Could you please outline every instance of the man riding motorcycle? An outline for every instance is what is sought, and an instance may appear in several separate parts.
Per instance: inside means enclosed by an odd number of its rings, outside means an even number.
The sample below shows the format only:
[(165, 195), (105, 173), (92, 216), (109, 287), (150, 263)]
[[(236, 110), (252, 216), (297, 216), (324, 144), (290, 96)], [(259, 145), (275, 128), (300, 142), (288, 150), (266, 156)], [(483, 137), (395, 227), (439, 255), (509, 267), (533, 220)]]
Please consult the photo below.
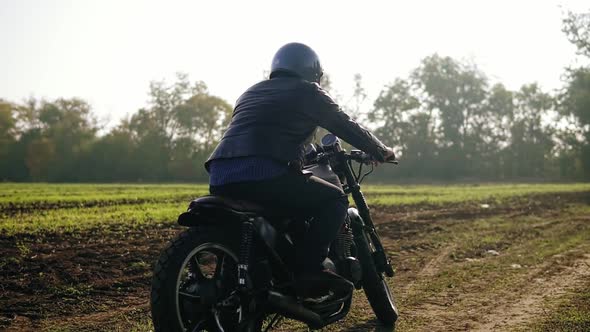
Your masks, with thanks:
[(303, 245), (296, 249), (294, 270), (301, 295), (305, 297), (319, 296), (329, 290), (336, 294), (345, 294), (353, 288), (352, 284), (334, 273), (322, 268), (322, 263), (327, 256), (329, 245), (334, 241), (347, 213), (348, 199), (341, 188), (317, 177), (302, 173), (305, 145), (311, 141), (318, 126), (326, 129), (356, 147), (372, 155), (374, 159), (381, 162), (395, 158), (393, 150), (385, 145), (341, 110), (337, 104), (319, 85), (323, 72), (318, 56), (310, 47), (300, 43), (289, 43), (279, 49), (272, 60), (270, 78), (256, 84), (245, 91), (237, 101), (230, 124), (221, 141), (205, 164), (210, 176), (210, 194), (249, 200), (296, 216), (313, 217)]

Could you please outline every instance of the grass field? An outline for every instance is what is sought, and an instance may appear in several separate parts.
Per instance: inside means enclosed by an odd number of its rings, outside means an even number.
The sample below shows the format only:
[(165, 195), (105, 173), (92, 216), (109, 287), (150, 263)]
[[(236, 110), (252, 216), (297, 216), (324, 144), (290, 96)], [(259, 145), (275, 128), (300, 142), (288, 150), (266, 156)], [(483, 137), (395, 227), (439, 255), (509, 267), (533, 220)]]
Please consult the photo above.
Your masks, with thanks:
[[(494, 185), (483, 184), (456, 186), (366, 186), (365, 191), (385, 246), (397, 270), (396, 276), (389, 281), (402, 311), (397, 331), (529, 330), (546, 331), (590, 331), (590, 184)], [(182, 229), (174, 224), (177, 216), (191, 199), (207, 193), (207, 187), (202, 185), (54, 184), (0, 184), (0, 330), (17, 331), (149, 331), (149, 290), (152, 264), (166, 242)], [(356, 294), (352, 312), (342, 323), (324, 330), (330, 331), (353, 331), (380, 330), (363, 294)], [(302, 325), (287, 321), (280, 330), (305, 330)]]

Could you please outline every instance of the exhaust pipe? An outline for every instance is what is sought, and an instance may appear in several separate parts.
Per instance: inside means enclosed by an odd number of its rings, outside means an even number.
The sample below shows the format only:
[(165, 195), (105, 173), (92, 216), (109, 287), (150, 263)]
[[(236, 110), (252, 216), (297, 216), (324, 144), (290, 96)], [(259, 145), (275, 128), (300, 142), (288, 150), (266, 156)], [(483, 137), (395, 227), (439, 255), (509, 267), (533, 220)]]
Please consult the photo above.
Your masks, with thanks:
[(312, 329), (319, 329), (325, 325), (321, 317), (316, 313), (304, 307), (293, 299), (293, 298), (270, 290), (267, 299), (271, 307), (278, 313), (283, 316), (304, 322)]

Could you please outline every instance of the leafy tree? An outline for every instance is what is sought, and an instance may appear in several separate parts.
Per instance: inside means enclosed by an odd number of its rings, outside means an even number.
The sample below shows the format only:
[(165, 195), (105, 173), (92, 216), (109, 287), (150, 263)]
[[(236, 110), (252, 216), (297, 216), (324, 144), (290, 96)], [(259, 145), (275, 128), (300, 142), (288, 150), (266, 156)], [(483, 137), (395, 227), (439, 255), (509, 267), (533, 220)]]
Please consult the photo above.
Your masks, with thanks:
[(368, 120), (379, 126), (376, 130), (376, 134), (382, 139), (384, 143), (390, 146), (401, 146), (403, 151), (407, 150), (404, 146), (407, 140), (409, 132), (407, 127), (408, 123), (406, 120), (408, 118), (407, 113), (418, 110), (420, 104), (417, 98), (413, 95), (408, 82), (398, 78), (392, 85), (388, 86), (381, 92), (375, 101), (373, 110), (368, 115)]
[[(362, 103), (367, 99), (367, 94), (362, 84), (362, 75), (358, 73), (353, 76), (354, 85), (354, 89), (353, 94), (346, 106), (346, 112), (355, 120), (359, 122), (363, 122), (365, 114), (362, 109)], [(352, 106), (347, 105), (352, 103)]]
[(486, 96), (487, 80), (485, 75), (472, 66), (465, 65), (449, 57), (442, 57), (436, 54), (422, 60), (421, 64), (412, 74), (412, 79), (420, 95), (421, 103), (426, 109), (430, 122), (436, 118), (440, 119), (440, 124), (432, 125), (432, 129), (438, 129), (440, 134), (439, 139), (442, 153), (438, 156), (447, 161), (443, 169), (450, 176), (466, 175), (474, 169), (473, 161), (479, 158), (477, 151), (482, 143), (476, 129), (482, 118), (482, 106)]
[(580, 13), (568, 12), (566, 17), (563, 20), (563, 24), (562, 31), (566, 34), (569, 41), (577, 47), (579, 54), (590, 57), (590, 13)]
[(232, 108), (229, 104), (220, 98), (209, 94), (205, 85), (202, 82), (195, 91), (195, 94), (174, 110), (175, 121), (178, 123), (178, 135), (185, 139), (189, 138), (197, 142), (196, 146), (203, 150), (210, 151), (221, 138), (223, 129), (227, 126), (231, 118)]
[(231, 118), (232, 107), (226, 102), (219, 97), (211, 96), (208, 92), (204, 83), (196, 93), (176, 109), (175, 114), (176, 120), (180, 125), (178, 136), (173, 143), (173, 154), (170, 161), (169, 168), (180, 180), (194, 179), (207, 180), (207, 176), (204, 171), (202, 166), (204, 161), (212, 151), (221, 138), (224, 129)]
[(96, 122), (91, 112), (90, 104), (78, 98), (66, 99), (60, 98), (52, 102), (30, 99), (23, 105), (15, 107), (16, 119), (15, 126), (19, 133), (19, 142), (11, 152), (11, 162), (15, 167), (26, 167), (30, 176), (35, 180), (68, 181), (75, 180), (75, 175), (79, 174), (78, 165), (81, 152), (91, 144), (97, 130)]
[(578, 68), (580, 69), (570, 71), (569, 76), (569, 80), (566, 85), (564, 94), (562, 96), (562, 108), (565, 113), (574, 115), (579, 120), (581, 125), (586, 126), (590, 126), (590, 68)]
[(150, 83), (150, 99), (148, 108), (142, 109), (132, 116), (127, 125), (129, 131), (135, 142), (135, 154), (136, 158), (145, 162), (150, 167), (139, 167), (137, 173), (142, 180), (156, 181), (172, 177), (184, 180), (203, 177), (202, 163), (221, 137), (222, 131), (229, 121), (232, 109), (230, 105), (220, 98), (210, 95), (205, 83), (199, 81), (191, 85), (187, 75), (178, 73), (175, 83), (168, 84), (164, 81)]
[(541, 177), (545, 176), (546, 161), (551, 157), (551, 152), (554, 145), (552, 138), (553, 133), (551, 127), (542, 125), (542, 120), (547, 117), (548, 111), (552, 109), (553, 103), (552, 97), (548, 94), (541, 91), (537, 84), (529, 84), (524, 86), (515, 94), (516, 104), (514, 117), (511, 128), (511, 136), (510, 147), (512, 151), (512, 157), (514, 161), (513, 175), (521, 177)]
[(82, 160), (81, 167), (84, 171), (83, 179), (87, 181), (135, 181), (141, 178), (139, 172), (146, 168), (150, 168), (151, 165), (146, 164), (145, 161), (138, 158), (137, 149), (137, 145), (132, 133), (129, 129), (128, 123), (125, 119), (122, 124), (112, 129), (110, 132), (96, 140), (89, 149), (85, 150)]
[[(566, 73), (567, 79), (566, 85), (560, 97), (560, 109), (563, 114), (573, 116), (576, 122), (581, 128), (580, 132), (576, 135), (571, 133), (566, 133), (570, 147), (567, 154), (562, 159), (562, 169), (564, 169), (565, 159), (574, 164), (579, 162), (581, 171), (586, 178), (590, 178), (590, 67), (586, 66), (582, 66), (577, 68), (569, 68)], [(563, 30), (568, 38), (577, 48), (579, 54), (585, 57), (586, 60), (590, 59), (590, 13), (577, 13), (569, 12), (563, 22)], [(573, 155), (572, 151), (579, 151)], [(579, 155), (579, 158), (575, 158), (574, 155)]]
[(40, 138), (30, 142), (27, 147), (25, 161), (31, 180), (36, 181), (54, 180), (51, 173), (59, 170), (53, 164), (53, 167), (48, 167), (56, 161), (56, 151), (55, 144), (50, 140), (46, 138)]
[[(35, 143), (35, 150), (39, 150), (45, 147), (49, 150), (45, 153), (40, 154), (47, 156), (46, 166), (50, 169), (47, 174), (49, 180), (60, 181), (71, 181), (76, 179), (76, 175), (80, 173), (79, 169), (80, 157), (82, 153), (93, 141), (98, 129), (96, 120), (91, 112), (91, 107), (87, 102), (77, 98), (67, 99), (60, 98), (53, 102), (43, 102), (38, 114), (42, 129), (41, 130), (43, 139)], [(32, 151), (26, 159), (35, 158)], [(53, 153), (54, 158), (50, 159)]]
[(9, 168), (12, 162), (9, 159), (12, 149), (16, 141), (16, 120), (14, 114), (14, 106), (10, 103), (4, 101), (0, 99), (0, 180), (3, 180), (4, 176), (9, 173)]
[(14, 116), (14, 106), (10, 103), (4, 101), (0, 99), (0, 146), (7, 146), (8, 142), (14, 140), (15, 136), (16, 120)]
[(481, 137), (485, 142), (484, 149), (481, 153), (482, 154), (479, 165), (480, 169), (485, 170), (487, 177), (505, 179), (510, 178), (513, 168), (512, 164), (513, 160), (510, 147), (511, 133), (511, 129), (515, 116), (515, 109), (514, 92), (507, 90), (503, 85), (498, 83), (491, 88), (485, 101), (483, 107), (484, 120), (479, 130)]
[[(383, 90), (375, 101), (373, 110), (368, 115), (369, 120), (379, 126), (376, 130), (376, 134), (387, 144), (398, 148), (397, 152), (403, 160), (401, 165), (394, 173), (406, 177), (420, 177), (426, 174), (433, 177), (432, 168), (437, 149), (435, 139), (433, 115), (428, 111), (421, 107), (421, 103), (416, 95), (418, 93), (407, 80), (397, 79), (394, 83), (388, 86)], [(383, 171), (391, 174), (393, 170)]]
[(570, 142), (575, 141), (577, 146), (572, 149), (579, 151), (579, 160), (581, 164), (581, 171), (584, 178), (590, 178), (590, 67), (588, 68), (581, 68), (569, 71), (569, 81), (562, 96), (560, 107), (563, 113), (574, 116), (576, 122), (580, 127), (580, 131), (575, 140), (570, 140)]

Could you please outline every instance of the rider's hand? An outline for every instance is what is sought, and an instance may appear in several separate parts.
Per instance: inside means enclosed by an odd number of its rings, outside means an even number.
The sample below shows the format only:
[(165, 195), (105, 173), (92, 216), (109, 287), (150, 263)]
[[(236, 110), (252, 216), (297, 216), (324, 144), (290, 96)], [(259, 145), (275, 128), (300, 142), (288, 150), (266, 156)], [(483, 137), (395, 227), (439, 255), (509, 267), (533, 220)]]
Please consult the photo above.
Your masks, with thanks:
[(385, 153), (384, 158), (385, 162), (390, 161), (394, 161), (396, 158), (395, 154), (392, 148), (388, 147), (387, 150), (386, 155)]
[(377, 166), (381, 164), (386, 162), (395, 160), (396, 157), (394, 152), (392, 148), (388, 147), (384, 155), (383, 156), (383, 162), (382, 162), (375, 160), (372, 161), (373, 166)]

